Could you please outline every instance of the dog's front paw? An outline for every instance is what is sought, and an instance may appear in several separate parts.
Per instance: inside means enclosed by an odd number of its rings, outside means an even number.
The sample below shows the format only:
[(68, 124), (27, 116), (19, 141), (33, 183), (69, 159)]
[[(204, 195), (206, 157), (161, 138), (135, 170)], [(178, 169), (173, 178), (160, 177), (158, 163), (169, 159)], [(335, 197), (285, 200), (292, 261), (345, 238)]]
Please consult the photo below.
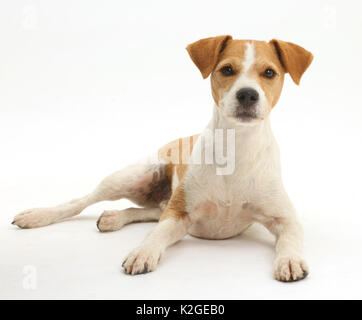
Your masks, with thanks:
[(285, 256), (283, 257), (277, 257), (275, 261), (274, 268), (274, 273), (275, 279), (280, 281), (287, 282), (297, 281), (304, 279), (308, 275), (309, 271), (308, 267), (306, 263), (303, 259), (299, 257), (289, 256)]
[(44, 208), (37, 208), (33, 209), (27, 210), (15, 216), (15, 217), (12, 223), (14, 225), (16, 225), (21, 228), (33, 228), (45, 226), (50, 224), (54, 222), (52, 214), (52, 209)]
[(163, 250), (154, 246), (140, 246), (134, 250), (129, 254), (125, 260), (122, 265), (124, 269), (125, 273), (133, 275), (147, 273), (155, 270), (162, 256)]

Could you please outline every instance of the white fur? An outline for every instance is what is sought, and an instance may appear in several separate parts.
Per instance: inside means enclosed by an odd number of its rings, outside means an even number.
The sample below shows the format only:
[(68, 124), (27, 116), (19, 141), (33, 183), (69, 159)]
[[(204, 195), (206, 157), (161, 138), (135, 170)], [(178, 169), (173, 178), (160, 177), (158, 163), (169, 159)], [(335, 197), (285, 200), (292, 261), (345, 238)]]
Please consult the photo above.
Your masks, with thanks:
[[(209, 124), (207, 130), (235, 128), (236, 157), (235, 172), (231, 175), (219, 176), (215, 174), (217, 165), (190, 165), (183, 181), (187, 206), (186, 210), (189, 214), (191, 224), (188, 232), (194, 236), (212, 239), (221, 239), (231, 237), (240, 233), (253, 223), (257, 222), (262, 224), (276, 236), (277, 241), (276, 246), (277, 256), (275, 262), (275, 276), (278, 280), (287, 281), (296, 280), (304, 277), (304, 272), (308, 272), (308, 268), (302, 257), (302, 230), (296, 218), (295, 210), (283, 186), (281, 175), (279, 155), (279, 149), (270, 127), (269, 118), (252, 126), (238, 126), (228, 119), (219, 108), (215, 106), (213, 118)], [(195, 144), (195, 148), (204, 148), (204, 144)]]
[(172, 169), (174, 170), (173, 174), (172, 183), (172, 191), (174, 192), (176, 189), (179, 183), (179, 180), (176, 168), (176, 166)]
[(186, 235), (189, 225), (189, 221), (186, 219), (179, 220), (181, 219), (168, 218), (168, 219), (161, 221), (154, 230), (150, 233), (139, 247), (135, 249), (128, 255), (123, 264), (124, 269), (126, 273), (134, 275), (135, 274), (144, 273), (154, 271), (164, 252), (167, 247), (176, 242)]
[[(130, 188), (142, 187), (147, 180), (151, 181), (153, 176), (153, 172), (147, 169), (154, 167), (154, 157), (149, 157), (143, 161), (130, 165), (125, 168), (114, 173), (103, 179), (94, 191), (85, 196), (59, 205), (54, 207), (44, 208), (37, 208), (26, 210), (15, 216), (13, 223), (22, 228), (32, 228), (46, 226), (77, 215), (87, 207), (98, 202), (107, 200), (111, 201), (120, 199), (126, 197), (137, 203), (137, 199), (132, 197)], [(147, 215), (143, 218), (148, 221)]]
[(104, 211), (97, 221), (97, 225), (98, 229), (102, 232), (116, 231), (121, 229), (124, 225), (132, 223), (138, 221), (158, 221), (163, 211), (159, 208), (129, 208), (122, 210), (108, 210)]
[(246, 46), (245, 54), (243, 62), (243, 74), (247, 74), (250, 69), (255, 62), (255, 50), (254, 45), (250, 42), (248, 42)]

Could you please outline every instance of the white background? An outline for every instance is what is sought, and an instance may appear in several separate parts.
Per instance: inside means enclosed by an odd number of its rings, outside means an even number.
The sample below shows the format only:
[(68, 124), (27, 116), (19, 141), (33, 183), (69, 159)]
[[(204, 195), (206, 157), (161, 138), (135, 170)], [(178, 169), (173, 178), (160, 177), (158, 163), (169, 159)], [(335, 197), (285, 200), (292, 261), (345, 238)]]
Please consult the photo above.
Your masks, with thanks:
[[(362, 241), (361, 168), (362, 108), (361, 104), (362, 48), (361, 1), (118, 1), (45, 1), (3, 1), (0, 5), (0, 230), (0, 298), (61, 298), (162, 299), (227, 298), (232, 299), (273, 298), (362, 298)], [(132, 224), (118, 232), (102, 234), (96, 230), (96, 219), (105, 208), (121, 209), (131, 205), (125, 200), (92, 206), (72, 220), (40, 229), (22, 230), (10, 225), (14, 215), (27, 208), (54, 205), (88, 193), (103, 177), (141, 157), (151, 153), (170, 140), (200, 132), (210, 119), (213, 104), (208, 80), (204, 80), (187, 55), (185, 45), (201, 38), (230, 33), (234, 38), (268, 40), (275, 38), (295, 42), (313, 52), (316, 57), (297, 88), (287, 75), (281, 99), (272, 115), (272, 126), (281, 149), (284, 181), (299, 213), (305, 230), (305, 253), (311, 269), (310, 277), (303, 281), (289, 284), (280, 283), (272, 279), (273, 239), (263, 227), (254, 226), (241, 236), (223, 241), (208, 241), (188, 237), (168, 250), (155, 273), (133, 277), (122, 274), (120, 264), (129, 251), (139, 244), (153, 227), (154, 223)], [(36, 289), (26, 286), (30, 270), (36, 270)]]

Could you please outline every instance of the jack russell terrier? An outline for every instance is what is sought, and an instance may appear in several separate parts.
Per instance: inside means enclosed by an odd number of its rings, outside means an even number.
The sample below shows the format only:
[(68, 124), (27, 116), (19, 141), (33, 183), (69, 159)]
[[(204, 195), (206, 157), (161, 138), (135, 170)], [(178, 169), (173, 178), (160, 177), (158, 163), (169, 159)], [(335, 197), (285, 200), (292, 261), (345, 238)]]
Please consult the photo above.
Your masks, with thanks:
[[(144, 161), (129, 166), (105, 178), (94, 191), (85, 196), (54, 207), (27, 210), (17, 215), (12, 223), (22, 228), (31, 228), (45, 226), (79, 214), (85, 208), (100, 201), (127, 198), (141, 207), (122, 210), (104, 211), (96, 223), (101, 232), (120, 230), (126, 224), (141, 221), (159, 221), (155, 228), (138, 247), (129, 254), (122, 265), (126, 273), (134, 275), (154, 271), (166, 248), (183, 238), (186, 234), (207, 239), (224, 239), (238, 235), (254, 222), (262, 223), (276, 238), (276, 255), (274, 267), (274, 277), (281, 281), (295, 281), (305, 278), (309, 271), (302, 255), (303, 233), (292, 204), (283, 186), (281, 175), (279, 149), (270, 127), (269, 114), (278, 101), (283, 85), (285, 73), (289, 73), (293, 81), (298, 85), (303, 74), (312, 62), (313, 54), (295, 44), (278, 40), (268, 42), (248, 40), (233, 40), (230, 35), (202, 39), (187, 46), (187, 51), (204, 78), (211, 76), (211, 91), (215, 103), (212, 118), (205, 130), (199, 135), (174, 141), (161, 148), (156, 155)], [(233, 163), (221, 169), (215, 162), (226, 153), (232, 153)]]

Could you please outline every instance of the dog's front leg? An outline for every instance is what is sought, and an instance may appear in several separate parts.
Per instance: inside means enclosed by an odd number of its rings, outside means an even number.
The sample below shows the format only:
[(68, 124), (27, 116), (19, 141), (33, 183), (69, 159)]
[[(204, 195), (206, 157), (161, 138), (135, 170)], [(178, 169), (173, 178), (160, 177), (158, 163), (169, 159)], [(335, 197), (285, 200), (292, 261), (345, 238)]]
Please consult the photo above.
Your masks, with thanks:
[(154, 271), (164, 252), (167, 247), (182, 239), (186, 235), (189, 224), (188, 217), (174, 217), (170, 216), (159, 222), (155, 229), (149, 234), (140, 246), (132, 251), (127, 257), (122, 265), (124, 269), (125, 273), (135, 275)]
[(274, 222), (270, 226), (270, 230), (276, 235), (276, 258), (274, 264), (274, 275), (277, 280), (282, 281), (295, 281), (303, 279), (308, 275), (309, 269), (302, 255), (303, 243), (303, 232), (299, 223), (295, 217), (291, 218), (286, 218), (274, 219)]
[(279, 202), (269, 206), (267, 215), (263, 215), (263, 217), (260, 221), (276, 238), (276, 256), (274, 264), (274, 276), (277, 280), (286, 282), (304, 279), (308, 275), (309, 271), (307, 264), (303, 258), (303, 230), (297, 218), (294, 208), (286, 194)]

